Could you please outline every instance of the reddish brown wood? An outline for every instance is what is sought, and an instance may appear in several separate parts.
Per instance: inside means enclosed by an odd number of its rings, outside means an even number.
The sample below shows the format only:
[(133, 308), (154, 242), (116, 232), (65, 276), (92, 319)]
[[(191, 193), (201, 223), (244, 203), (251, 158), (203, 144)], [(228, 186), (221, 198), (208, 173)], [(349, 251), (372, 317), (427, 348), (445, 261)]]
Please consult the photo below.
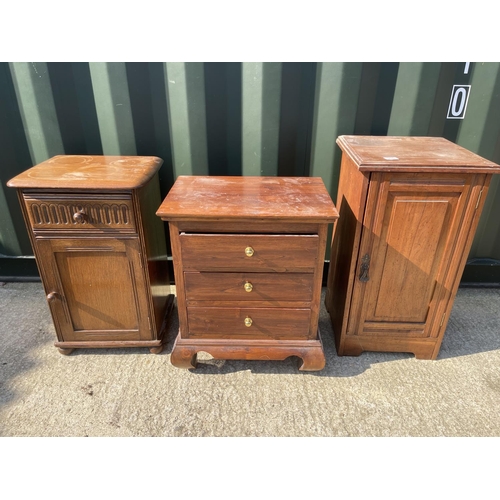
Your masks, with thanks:
[[(259, 271), (278, 272), (313, 272), (317, 261), (319, 239), (317, 235), (296, 235), (222, 234), (199, 234), (181, 233), (180, 240), (184, 270), (194, 270), (229, 271), (237, 269), (243, 271), (255, 272)], [(245, 252), (249, 247), (254, 254), (248, 257)]]
[(272, 341), (247, 339), (242, 341), (229, 344), (226, 340), (212, 339), (207, 340), (203, 339), (183, 339), (179, 331), (171, 356), (171, 363), (178, 368), (191, 369), (197, 368), (197, 353), (201, 351), (208, 353), (217, 359), (233, 359), (266, 361), (271, 360), (283, 360), (291, 356), (302, 358), (302, 363), (298, 369), (302, 371), (318, 371), (323, 369), (325, 365), (325, 358), (319, 330), (315, 340), (302, 341), (298, 340), (293, 341), (289, 340), (279, 343)]
[(337, 332), (345, 331), (350, 308), (350, 299), (354, 282), (356, 259), (352, 256), (357, 255), (365, 208), (365, 203), (368, 190), (369, 178), (366, 174), (359, 172), (356, 166), (348, 156), (342, 155), (341, 170), (337, 198), (337, 206), (339, 210), (339, 220), (333, 227), (329, 268), (325, 304), (332, 320), (338, 352), (342, 351), (339, 343), (343, 338)]
[[(216, 338), (233, 339), (249, 338), (254, 339), (274, 339), (278, 340), (296, 338), (309, 339), (309, 322), (311, 314), (311, 309), (261, 308), (247, 307), (243, 308), (229, 307), (187, 307), (189, 329), (188, 338), (202, 337), (216, 339)], [(250, 325), (246, 326), (245, 321)]]
[(244, 219), (253, 222), (259, 219), (269, 221), (284, 221), (300, 223), (307, 222), (333, 222), (338, 218), (338, 214), (320, 177), (246, 177), (243, 183), (241, 177), (209, 176), (179, 176), (166, 198), (158, 210), (157, 215), (165, 220), (190, 220), (194, 221), (211, 220), (221, 220), (232, 221)]
[[(458, 285), (472, 241), (491, 176), (482, 173), (486, 171), (500, 173), (500, 167), (441, 138), (376, 138), (343, 136), (337, 141), (343, 152), (339, 193), (341, 198), (341, 222), (332, 239), (332, 258), (329, 271), (327, 302), (333, 325), (338, 355), (358, 355), (364, 350), (413, 352), (418, 359), (436, 359)], [(482, 190), (483, 202), (478, 204)]]
[[(328, 224), (337, 218), (337, 212), (320, 179), (239, 177), (222, 178), (179, 177), (156, 214), (169, 223), (178, 303), (180, 329), (170, 360), (177, 367), (192, 368), (196, 367), (196, 352), (204, 351), (223, 359), (268, 359), (281, 360), (293, 355), (303, 358), (302, 370), (321, 370), (325, 362), (318, 329), (320, 293)], [(247, 281), (253, 286), (250, 292), (244, 290)]]
[(336, 141), (344, 154), (350, 157), (361, 172), (404, 172), (415, 173), (416, 169), (421, 173), (434, 173), (438, 172), (449, 173), (484, 173), (488, 174), (499, 173), (499, 166), (493, 162), (479, 156), (441, 137), (355, 136), (340, 136)]
[(257, 222), (246, 220), (244, 224), (227, 220), (221, 222), (217, 221), (204, 221), (178, 220), (177, 225), (179, 232), (200, 233), (206, 232), (215, 233), (252, 234), (267, 233), (290, 234), (317, 234), (319, 230), (319, 224), (309, 223), (298, 223), (274, 222), (271, 220), (261, 220)]
[(313, 289), (313, 274), (293, 273), (228, 273), (206, 272), (188, 272), (184, 273), (186, 299), (189, 303), (193, 301), (242, 301), (246, 303), (258, 301), (302, 301), (311, 302)]
[(162, 162), (159, 158), (143, 157), (58, 156), (32, 168), (9, 181), (8, 185), (17, 188), (21, 205), (58, 337), (57, 347), (69, 353), (73, 348), (143, 346), (158, 349), (162, 342), (162, 324), (173, 303), (166, 264), (158, 261), (166, 256), (165, 242), (161, 235), (151, 235), (162, 225), (154, 213), (160, 201), (157, 171)]

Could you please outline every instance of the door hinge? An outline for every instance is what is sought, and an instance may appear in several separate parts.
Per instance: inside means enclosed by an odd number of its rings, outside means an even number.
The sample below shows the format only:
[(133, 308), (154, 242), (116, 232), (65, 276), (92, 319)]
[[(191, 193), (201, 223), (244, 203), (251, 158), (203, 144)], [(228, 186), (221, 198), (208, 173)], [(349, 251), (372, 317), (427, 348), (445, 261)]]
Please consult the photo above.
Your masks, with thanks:
[(476, 210), (478, 207), (482, 196), (483, 190), (485, 188), (482, 188), (479, 194), (475, 208)]
[(447, 313), (444, 313), (441, 319), (440, 326), (441, 328), (442, 326), (443, 325), (446, 314)]

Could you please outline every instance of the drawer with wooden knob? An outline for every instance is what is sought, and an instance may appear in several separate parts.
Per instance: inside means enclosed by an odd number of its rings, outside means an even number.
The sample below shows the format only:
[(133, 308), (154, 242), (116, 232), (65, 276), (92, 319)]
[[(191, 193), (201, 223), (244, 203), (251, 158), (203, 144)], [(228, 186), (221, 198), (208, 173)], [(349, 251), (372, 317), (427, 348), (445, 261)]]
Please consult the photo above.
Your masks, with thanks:
[(299, 309), (291, 308), (257, 308), (203, 307), (187, 307), (188, 322), (188, 337), (199, 337), (236, 339), (244, 337), (255, 339), (307, 339), (311, 314), (310, 308)]
[(69, 354), (74, 348), (148, 347), (153, 354), (162, 351), (166, 319), (173, 307), (174, 297), (170, 292), (170, 282), (163, 225), (153, 213), (160, 201), (159, 169), (163, 161), (158, 157), (92, 155), (58, 155), (29, 169), (10, 180), (7, 185), (16, 189), (52, 317), (57, 338), (55, 345), (62, 354)]
[(106, 195), (105, 199), (99, 198), (94, 195), (75, 194), (71, 195), (41, 194), (29, 194), (23, 193), (28, 216), (34, 231), (44, 230), (57, 231), (72, 231), (113, 230), (123, 232), (136, 232), (136, 227), (131, 195)]
[(192, 301), (267, 301), (271, 303), (275, 301), (301, 301), (306, 303), (311, 301), (313, 295), (314, 277), (313, 273), (229, 273), (207, 272), (187, 272), (184, 274), (186, 299), (188, 303)]
[(319, 244), (319, 235), (295, 235), (287, 234), (275, 235), (253, 234), (249, 235), (235, 234), (201, 234), (181, 233), (179, 237), (181, 248), (184, 270), (213, 271), (243, 271), (256, 272), (260, 270), (276, 272), (291, 272), (314, 273), (317, 261)]

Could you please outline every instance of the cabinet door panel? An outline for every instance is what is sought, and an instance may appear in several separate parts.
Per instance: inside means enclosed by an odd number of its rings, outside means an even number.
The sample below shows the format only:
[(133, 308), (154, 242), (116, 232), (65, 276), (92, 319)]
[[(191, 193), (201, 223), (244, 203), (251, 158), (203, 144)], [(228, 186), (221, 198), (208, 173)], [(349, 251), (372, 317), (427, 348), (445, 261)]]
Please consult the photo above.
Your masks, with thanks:
[(417, 183), (410, 177), (405, 181), (404, 174), (375, 175), (370, 187), (369, 200), (372, 205), (366, 216), (358, 262), (358, 271), (364, 263), (370, 265), (362, 280), (357, 274), (352, 303), (354, 312), (348, 328), (348, 335), (384, 335), (391, 334), (409, 337), (430, 337), (437, 302), (450, 296), (444, 285), (446, 276), (459, 261), (454, 255), (460, 226), (469, 226), (470, 220), (464, 220), (466, 203), (470, 193), (470, 180), (463, 176), (452, 176), (445, 182), (432, 176)]
[(140, 312), (148, 310), (144, 280), (141, 265), (137, 239), (106, 239), (96, 240), (74, 239), (56, 239), (38, 240), (37, 245), (41, 255), (47, 290), (58, 294), (50, 302), (52, 313), (59, 325), (64, 340), (145, 340), (150, 338), (148, 315)]

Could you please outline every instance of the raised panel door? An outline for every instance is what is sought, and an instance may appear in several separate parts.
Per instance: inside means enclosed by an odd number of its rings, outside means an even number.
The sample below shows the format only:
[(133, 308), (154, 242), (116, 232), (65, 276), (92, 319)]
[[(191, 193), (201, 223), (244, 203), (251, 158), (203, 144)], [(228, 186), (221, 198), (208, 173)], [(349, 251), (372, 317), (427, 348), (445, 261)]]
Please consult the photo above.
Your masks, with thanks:
[(41, 257), (41, 264), (48, 299), (53, 317), (63, 341), (72, 341), (147, 340), (151, 339), (150, 320), (147, 313), (148, 305), (144, 276), (139, 249), (139, 242), (137, 238), (123, 239), (106, 238), (86, 239), (38, 239), (36, 243)]
[(378, 336), (383, 335), (413, 338), (437, 336), (441, 318), (441, 304), (449, 299), (451, 293), (446, 278), (450, 272), (455, 272), (460, 260), (459, 249), (456, 243), (461, 231), (470, 227), (472, 212), (466, 210), (471, 191), (472, 175), (446, 175), (430, 174), (417, 176), (410, 174), (372, 174), (365, 216), (352, 301), (352, 311), (346, 335)]

